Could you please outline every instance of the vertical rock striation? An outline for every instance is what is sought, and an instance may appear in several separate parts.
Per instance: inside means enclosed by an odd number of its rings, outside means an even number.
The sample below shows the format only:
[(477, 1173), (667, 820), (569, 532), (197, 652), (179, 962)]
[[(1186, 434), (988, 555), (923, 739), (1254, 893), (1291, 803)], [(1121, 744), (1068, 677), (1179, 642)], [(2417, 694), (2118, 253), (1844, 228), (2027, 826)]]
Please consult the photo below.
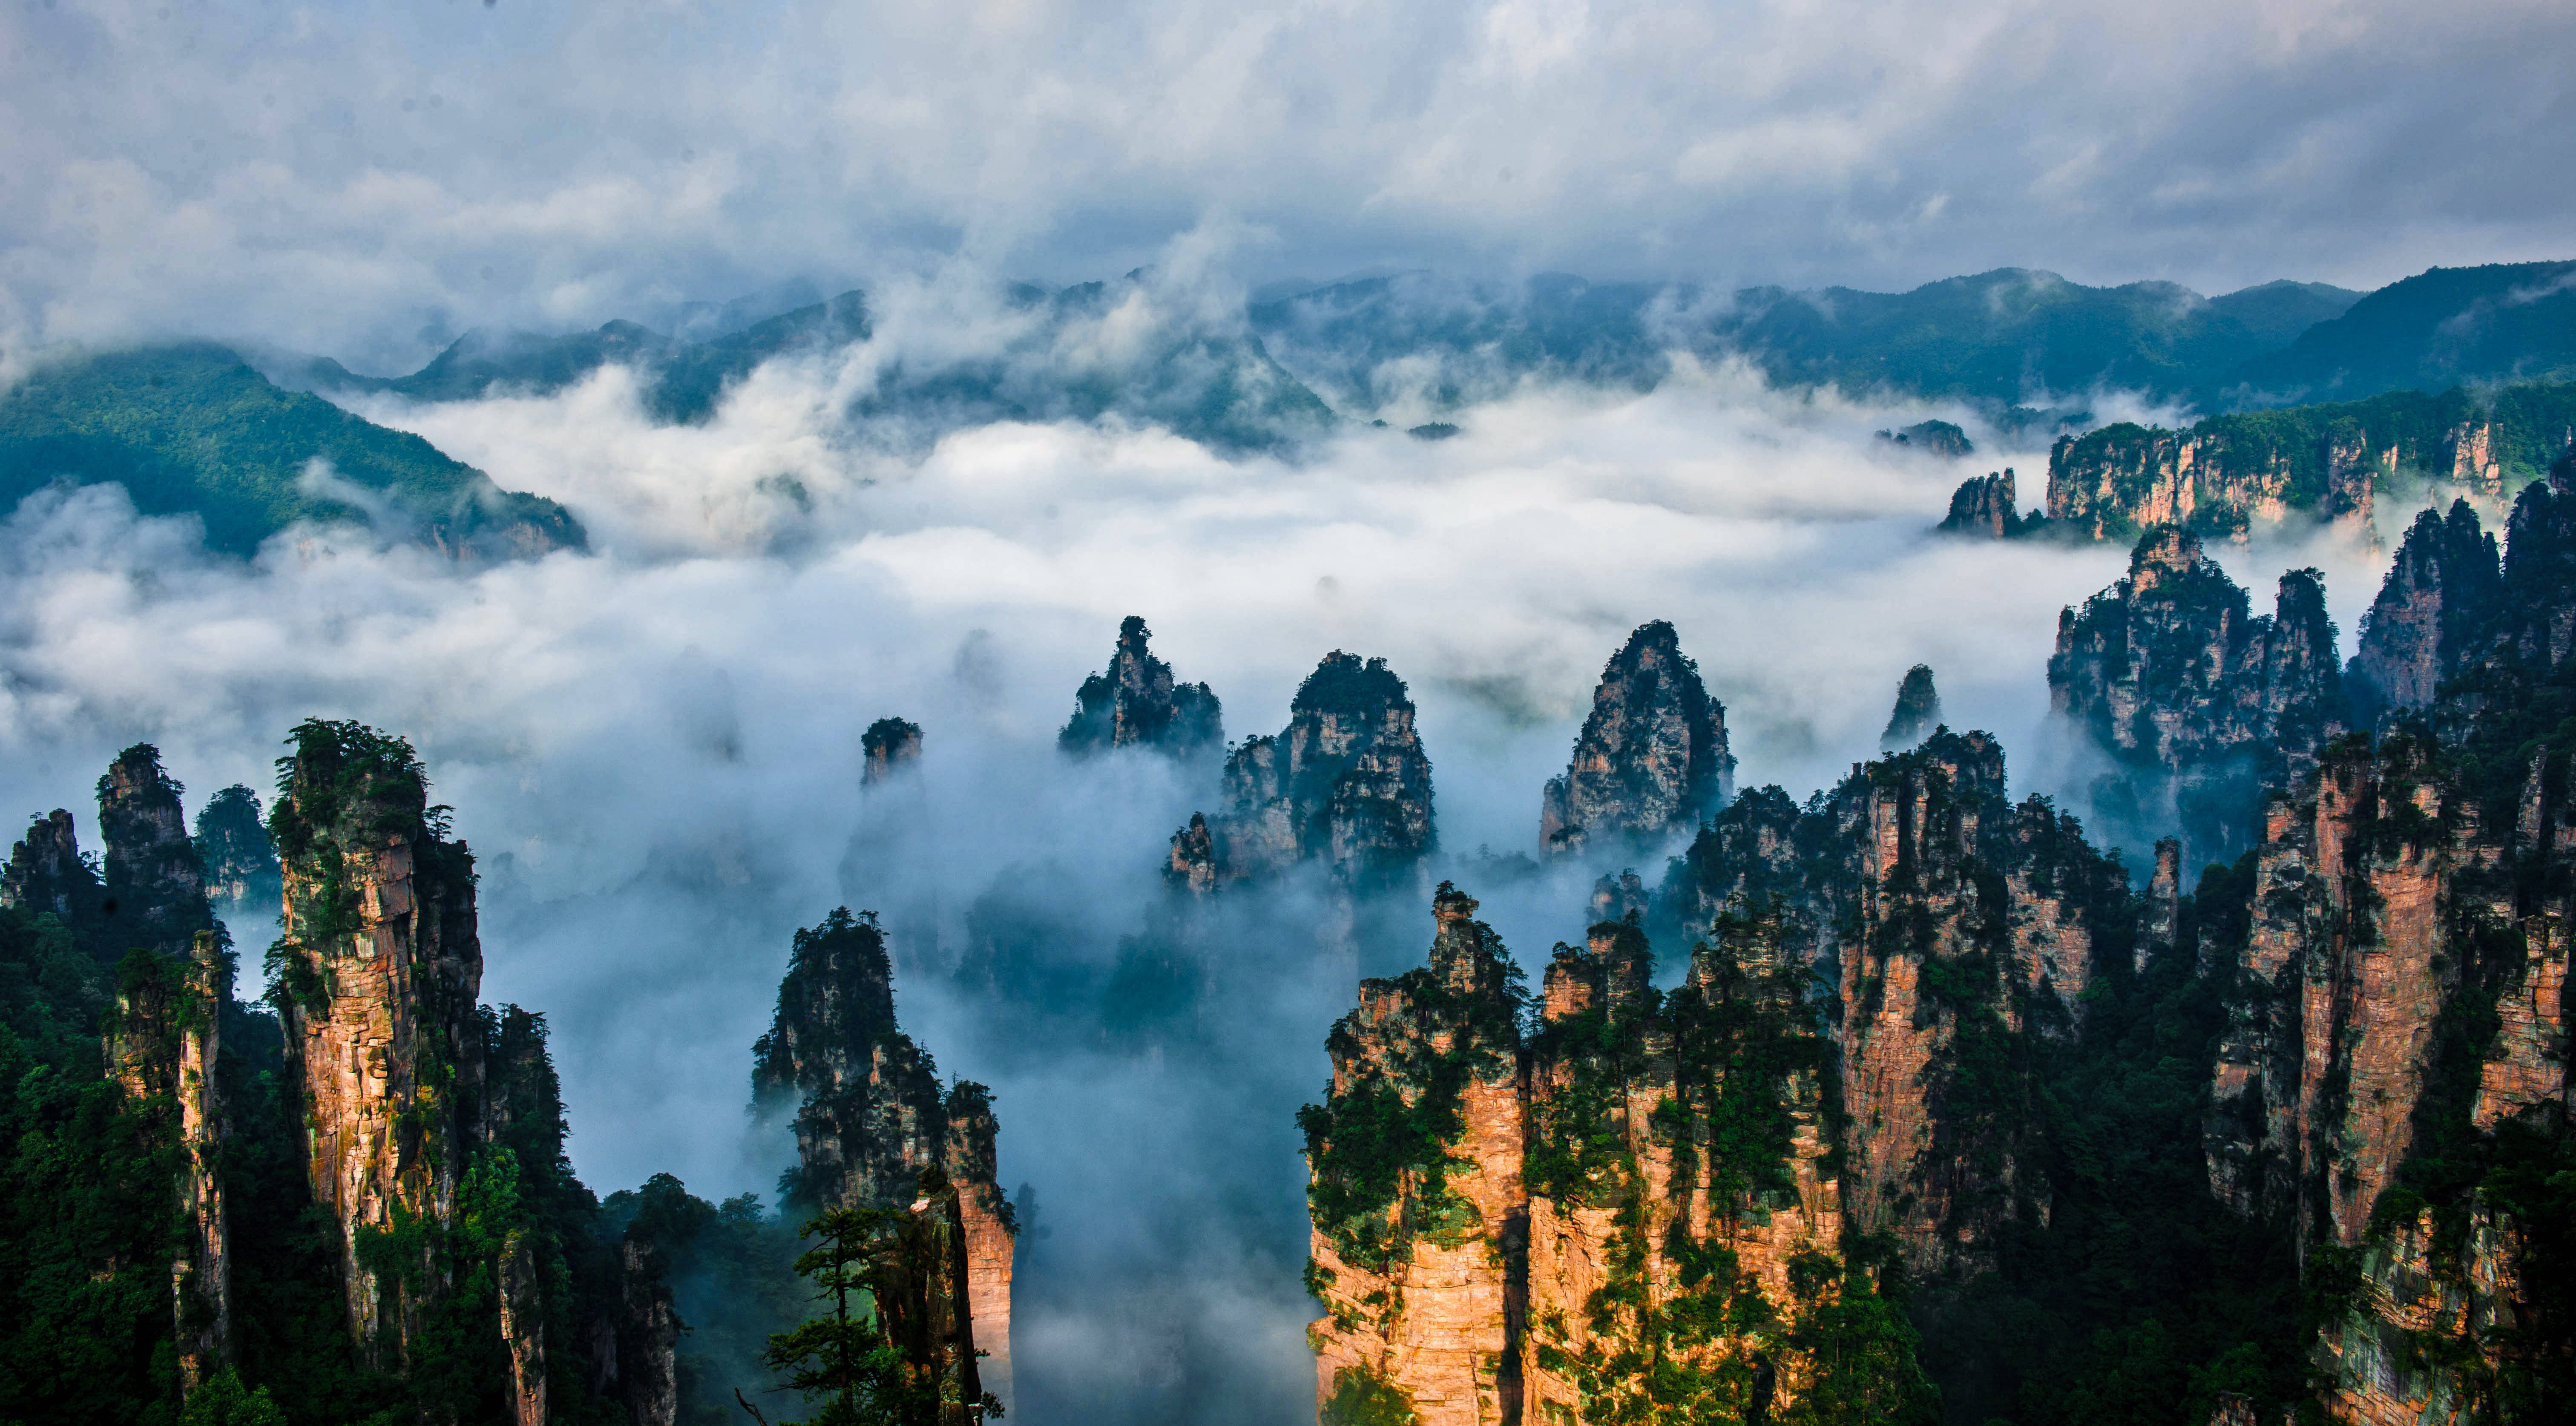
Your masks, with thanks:
[(1605, 667), (1566, 773), (1548, 783), (1542, 801), (1540, 840), (1545, 850), (1558, 855), (1578, 853), (1589, 844), (1623, 849), (1650, 846), (1677, 830), (1690, 828), (1731, 796), (1735, 761), (1728, 748), (1723, 707), (1709, 697), (1693, 661), (1682, 654), (1673, 625), (1660, 619), (1639, 627)]
[(1520, 1307), (1513, 1287), (1527, 1220), (1520, 1173), (1524, 1127), (1518, 1058), (1519, 971), (1490, 929), (1473, 918), (1477, 903), (1444, 883), (1434, 898), (1435, 933), (1427, 965), (1395, 978), (1362, 981), (1358, 1008), (1335, 1023), (1329, 1041), (1334, 1073), (1325, 1103), (1300, 1110), (1309, 1166), (1313, 1229), (1308, 1284), (1328, 1313), (1308, 1330), (1317, 1358), (1319, 1403), (1345, 1420), (1398, 1402), (1423, 1426), (1475, 1426), (1518, 1418)]
[(2067, 1040), (2081, 1028), (2083, 999), (2109, 957), (2130, 966), (2140, 919), (2119, 865), (2088, 846), (2078, 825), (2041, 799), (2006, 803), (2004, 754), (1988, 734), (1939, 732), (1915, 748), (1866, 765), (1802, 810), (1775, 787), (1748, 791), (1676, 861), (1662, 901), (1712, 919), (1769, 906), (1768, 953), (1837, 1005), (1838, 1111), (1848, 1125), (1838, 1203), (1853, 1231), (1890, 1236), (1913, 1272), (1934, 1280), (1971, 1273), (1987, 1262), (1995, 1233), (2040, 1193), (2024, 1169), (2028, 1043)]
[(990, 1354), (980, 1372), (985, 1385), (1007, 1401), (1011, 1379), (1009, 1323), (1015, 1220), (997, 1181), (996, 1130), (989, 1089), (961, 1080), (942, 1093), (934, 1061), (897, 1025), (885, 939), (873, 916), (837, 907), (820, 925), (798, 931), (771, 1030), (754, 1047), (753, 1089), (757, 1103), (779, 1107), (792, 1103), (799, 1164), (782, 1179), (782, 1196), (800, 1210), (835, 1208), (910, 1209), (925, 1196), (951, 1217), (962, 1258), (959, 1290), (978, 1348)]
[(482, 1087), (484, 1033), (476, 1002), (482, 969), (470, 851), (445, 837), (443, 810), (428, 807), (425, 772), (407, 743), (355, 724), (311, 721), (296, 729), (270, 828), (284, 869), (284, 934), (272, 953), (291, 1070), (299, 1084), (308, 1128), (310, 1190), (339, 1230), (349, 1326), (364, 1355), (382, 1367), (409, 1366), (450, 1287), (438, 1241), (455, 1223), (458, 1182), (474, 1144)]
[(1821, 1420), (1862, 1401), (1921, 1404), (1925, 1390), (1904, 1331), (1877, 1301), (1874, 1278), (1842, 1260), (1841, 1107), (1833, 1090), (1835, 1051), (1805, 998), (1807, 971), (1788, 950), (1777, 905), (1731, 908), (1670, 996), (1652, 988), (1652, 950), (1635, 918), (1594, 925), (1584, 947), (1557, 946), (1528, 1035), (1520, 1034), (1518, 972), (1463, 894), (1441, 887), (1429, 964), (1396, 979), (1363, 981), (1358, 1008), (1334, 1027), (1328, 1098), (1304, 1109), (1313, 1233), (1308, 1284), (1327, 1311), (1309, 1330), (1318, 1355), (1318, 1406), (1325, 1421), (1665, 1423), (1763, 1419), (1813, 1398)]
[(2283, 786), (2312, 766), (2316, 752), (2345, 722), (2341, 681), (2319, 573), (2295, 570), (2281, 577), (2274, 616), (2252, 617), (2247, 597), (2203, 551), (2197, 536), (2169, 525), (2151, 530), (2137, 543), (2127, 577), (2080, 608), (2063, 610), (2048, 672), (2054, 712), (2073, 721), (2122, 771), (2098, 780), (2092, 794), (2098, 814), (2135, 829), (2180, 826), (2186, 859), (2195, 864), (2233, 858), (2249, 845), (2262, 788)]
[(1077, 693), (1077, 710), (1058, 735), (1059, 748), (1079, 756), (1139, 744), (1180, 758), (1224, 747), (1220, 702), (1206, 683), (1177, 683), (1169, 666), (1148, 651), (1149, 631), (1142, 617), (1128, 616), (1121, 624), (1117, 644), (1107, 671), (1087, 677)]
[(1420, 860), (1435, 848), (1430, 763), (1421, 746), (1406, 686), (1382, 661), (1335, 651), (1324, 658), (1292, 699), (1290, 723), (1280, 735), (1250, 737), (1232, 751), (1223, 769), (1225, 810), (1212, 817), (1201, 813), (1173, 837), (1168, 873), (1175, 884), (1204, 891), (1232, 882), (1273, 878), (1306, 860), (1321, 861), (1344, 886), (1368, 888), (1403, 884), (1417, 877)]

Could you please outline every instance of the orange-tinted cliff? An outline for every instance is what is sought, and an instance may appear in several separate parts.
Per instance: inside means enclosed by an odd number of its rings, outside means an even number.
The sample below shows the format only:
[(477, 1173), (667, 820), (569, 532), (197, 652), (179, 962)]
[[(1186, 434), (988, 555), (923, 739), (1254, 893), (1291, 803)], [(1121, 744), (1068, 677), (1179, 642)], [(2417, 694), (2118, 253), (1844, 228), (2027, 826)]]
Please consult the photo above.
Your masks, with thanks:
[(1463, 1426), (1519, 1420), (1521, 1302), (1515, 1287), (1527, 1227), (1520, 1168), (1525, 1129), (1518, 1057), (1518, 971), (1488, 927), (1474, 919), (1476, 902), (1444, 886), (1435, 900), (1436, 931), (1427, 966), (1393, 979), (1361, 982), (1358, 1007), (1335, 1024), (1329, 1041), (1334, 1077), (1325, 1103), (1301, 1112), (1312, 1180), (1313, 1221), (1309, 1284), (1328, 1313), (1308, 1330), (1317, 1355), (1319, 1401), (1355, 1411), (1370, 1401), (1402, 1400), (1423, 1426)]
[(1326, 1422), (1672, 1422), (1757, 1419), (1803, 1402), (1826, 1420), (1873, 1402), (1899, 1411), (1924, 1399), (1905, 1330), (1878, 1300), (1872, 1275), (1844, 1261), (1835, 1058), (1774, 908), (1736, 908), (1696, 950), (1683, 985), (1667, 995), (1652, 988), (1652, 948), (1634, 919), (1596, 924), (1583, 947), (1558, 946), (1526, 1038), (1520, 1032), (1518, 974), (1465, 895), (1441, 887), (1429, 965), (1398, 978), (1362, 982), (1359, 1007), (1333, 1029), (1334, 1077), (1324, 1102), (1305, 1108), (1313, 1231), (1309, 1284), (1327, 1311), (1309, 1330), (1318, 1355), (1318, 1406)]
[(283, 930), (275, 955), (289, 1054), (308, 1124), (307, 1170), (312, 1193), (338, 1226), (349, 1326), (361, 1349), (382, 1366), (408, 1364), (448, 1286), (434, 1240), (455, 1221), (457, 1188), (478, 1126), (484, 1047), (477, 1000), (482, 970), (470, 852), (444, 836), (427, 805), (425, 775), (407, 744), (353, 724), (309, 723), (300, 728), (271, 824), (286, 884)]

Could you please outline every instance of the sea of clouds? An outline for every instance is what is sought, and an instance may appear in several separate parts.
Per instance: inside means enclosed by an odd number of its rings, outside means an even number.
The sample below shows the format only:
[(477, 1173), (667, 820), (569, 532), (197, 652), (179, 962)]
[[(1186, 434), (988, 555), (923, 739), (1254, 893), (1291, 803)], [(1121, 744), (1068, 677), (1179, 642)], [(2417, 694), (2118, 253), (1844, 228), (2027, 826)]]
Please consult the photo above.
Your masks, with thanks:
[[(114, 486), (40, 494), (0, 525), (0, 808), (72, 807), (91, 838), (92, 781), (121, 746), (154, 741), (196, 804), (235, 780), (267, 791), (285, 730), (304, 716), (354, 717), (413, 738), (480, 863), (486, 998), (548, 1013), (582, 1175), (602, 1193), (670, 1170), (707, 1198), (770, 1189), (793, 1146), (745, 1116), (750, 1043), (766, 1029), (792, 931), (840, 904), (883, 912), (897, 939), (899, 1014), (943, 1068), (996, 1089), (1004, 1184), (1029, 1189), (1016, 1341), (1020, 1398), (1046, 1420), (1157, 1420), (1229, 1404), (1234, 1419), (1294, 1421), (1310, 1408), (1296, 1104), (1321, 1093), (1324, 1033), (1363, 975), (1400, 970), (1428, 939), (1426, 907), (1399, 904), (1359, 935), (1320, 887), (1290, 886), (1180, 952), (1155, 949), (1167, 838), (1215, 795), (1214, 771), (1136, 753), (1073, 764), (1053, 747), (1081, 678), (1105, 664), (1121, 616), (1142, 614), (1178, 676), (1218, 691), (1230, 738), (1279, 730), (1298, 680), (1331, 648), (1385, 657), (1410, 684), (1435, 774), (1441, 858), (1536, 976), (1552, 942), (1580, 935), (1592, 865), (1510, 880), (1488, 858), (1535, 852), (1540, 785), (1563, 765), (1602, 665), (1639, 622), (1669, 618), (1724, 705), (1744, 786), (1777, 781), (1801, 798), (1872, 754), (1900, 675), (1918, 660), (1936, 668), (1950, 721), (2003, 736), (2019, 793), (2055, 791), (2080, 766), (2048, 719), (2044, 668), (2059, 612), (2117, 578), (2125, 550), (1957, 541), (1930, 534), (1958, 479), (2011, 462), (2035, 504), (2046, 452), (2006, 450), (1968, 413), (1775, 392), (1744, 369), (1685, 366), (1650, 395), (1536, 386), (1463, 412), (1441, 442), (1362, 425), (1285, 455), (1228, 461), (1155, 428), (996, 423), (917, 444), (872, 439), (843, 409), (886, 353), (866, 345), (763, 367), (704, 426), (656, 427), (638, 412), (635, 374), (612, 367), (555, 396), (417, 406), (377, 397), (357, 409), (577, 513), (594, 549), (468, 570), (354, 527), (290, 530), (248, 564), (203, 555), (190, 521), (137, 518)], [(2323, 543), (2220, 550), (2263, 609), (2282, 567), (2320, 563), (2347, 632), (2375, 589), (2385, 556)], [(889, 714), (927, 730), (918, 779), (863, 790), (859, 732)], [(1874, 431), (1932, 415), (1959, 417), (1996, 453), (1947, 464), (1875, 439)], [(236, 924), (249, 964), (274, 932)], [(984, 981), (953, 976), (981, 952)]]

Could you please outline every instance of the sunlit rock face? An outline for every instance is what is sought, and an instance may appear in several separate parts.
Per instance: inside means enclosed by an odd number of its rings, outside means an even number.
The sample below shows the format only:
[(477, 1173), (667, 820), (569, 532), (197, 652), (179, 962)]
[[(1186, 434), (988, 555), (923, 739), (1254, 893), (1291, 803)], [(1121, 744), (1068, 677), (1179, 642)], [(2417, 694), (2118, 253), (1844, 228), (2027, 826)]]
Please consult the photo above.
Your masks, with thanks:
[(2576, 462), (2565, 459), (2517, 500), (2503, 564), (2465, 507), (2415, 522), (2374, 605), (2354, 667), (2385, 705), (2380, 739), (2334, 744), (2313, 773), (2268, 801), (2240, 938), (2226, 949), (2227, 1030), (2216, 1055), (2204, 1144), (2212, 1195), (2241, 1216), (2288, 1225), (2308, 1285), (2329, 1307), (2313, 1356), (2329, 1418), (2370, 1423), (2460, 1422), (2494, 1406), (2526, 1412), (2550, 1367), (2527, 1327), (2546, 1315), (2559, 1225), (2531, 1188), (2563, 1152), (2569, 1092), (2564, 991), (2576, 856), (2567, 749), (2553, 748), (2564, 705), (2568, 631), (2576, 622), (2576, 521), (2568, 496)]
[(1150, 633), (1142, 617), (1130, 616), (1123, 621), (1108, 670), (1088, 677), (1077, 693), (1077, 711), (1057, 736), (1060, 749), (1075, 755), (1088, 755), (1119, 747), (1140, 746), (1183, 758), (1223, 748), (1221, 704), (1208, 685), (1177, 682), (1169, 665), (1149, 653)]
[(1337, 651), (1325, 656), (1292, 699), (1290, 723), (1279, 735), (1250, 737), (1232, 751), (1223, 768), (1222, 812), (1199, 815), (1173, 839), (1169, 873), (1176, 884), (1209, 891), (1234, 882), (1272, 879), (1304, 861), (1319, 862), (1344, 886), (1364, 889), (1420, 884), (1420, 863), (1435, 847), (1430, 763), (1414, 726), (1415, 710), (1404, 684), (1384, 662)]
[(1329, 1037), (1334, 1074), (1323, 1103), (1304, 1108), (1312, 1231), (1308, 1285), (1327, 1310), (1310, 1328), (1323, 1419), (1442, 1422), (1754, 1419), (1800, 1402), (1830, 1370), (1789, 1330), (1871, 1284), (1843, 1263), (1839, 1117), (1830, 1096), (1835, 1053), (1805, 998), (1806, 970), (1786, 949), (1776, 914), (1721, 917), (1676, 991), (1656, 993), (1648, 938), (1635, 919), (1595, 924), (1582, 947), (1558, 946), (1526, 1034), (1519, 974), (1466, 895), (1442, 886), (1427, 964), (1396, 978), (1362, 981), (1358, 1004)]
[(1510, 1419), (1518, 1403), (1519, 1268), (1527, 1219), (1520, 1168), (1525, 1134), (1518, 1045), (1518, 971), (1469, 898), (1444, 886), (1435, 900), (1435, 933), (1427, 965), (1397, 978), (1362, 981), (1358, 1007), (1336, 1024), (1328, 1041), (1334, 1074), (1325, 1103), (1302, 1112), (1312, 1176), (1313, 1225), (1309, 1284), (1328, 1311), (1308, 1332), (1317, 1354), (1319, 1402), (1353, 1404), (1388, 1397), (1405, 1401), (1423, 1426), (1468, 1426)]
[(1606, 666), (1565, 775), (1549, 782), (1542, 797), (1541, 846), (1558, 855), (1579, 853), (1588, 845), (1614, 850), (1650, 845), (1724, 804), (1731, 794), (1735, 761), (1728, 748), (1723, 707), (1710, 698), (1694, 663), (1681, 652), (1674, 626), (1660, 619), (1639, 627)]
[(2148, 531), (2133, 551), (2128, 576), (2081, 606), (2063, 611), (2048, 672), (2054, 713), (2069, 720), (2115, 765), (2091, 789), (2097, 815), (2126, 827), (2179, 827), (2189, 865), (2232, 859), (2250, 844), (2262, 789), (2287, 785), (2312, 767), (2317, 750), (2347, 722), (2332, 629), (2318, 572), (2300, 569), (2281, 576), (2274, 615), (2254, 617), (2246, 594), (2203, 552), (2198, 536), (2170, 525)]
[[(2496, 1371), (2504, 1349), (2495, 1329), (2524, 1312), (2522, 1225), (2476, 1188), (2436, 1210), (2410, 1182), (2409, 1164), (2446, 1151), (2426, 1134), (2487, 1133), (2529, 1114), (2562, 1115), (2567, 1091), (2563, 1051), (2542, 1045), (2540, 1026), (2563, 1027), (2564, 907), (2521, 918), (2504, 867), (2514, 853), (2443, 774), (2436, 744), (2400, 733), (2374, 753), (2354, 747), (2329, 758), (2312, 781), (2273, 800), (2258, 860), (2249, 934), (2236, 959), (2229, 1032), (2218, 1053), (2205, 1140), (2212, 1194), (2241, 1214), (2289, 1221), (2313, 1278), (2349, 1263), (2359, 1282), (2324, 1328), (2317, 1350), (2329, 1412), (2339, 1421), (2448, 1421), (2471, 1400), (2470, 1373)], [(2444, 1028), (2466, 1014), (2494, 1026), (2484, 1046), (2445, 1045)], [(2424, 1354), (2407, 1343), (2446, 1338), (2456, 1350)]]
[(346, 1305), (354, 1338), (386, 1368), (407, 1365), (447, 1287), (429, 1238), (410, 1225), (451, 1225), (459, 1181), (479, 1131), (485, 1044), (477, 1001), (483, 966), (477, 927), (472, 854), (429, 813), (424, 771), (406, 743), (354, 724), (313, 722), (299, 727), (272, 825), (284, 875), (284, 934), (274, 954), (289, 1055), (308, 1125), (307, 1174), (315, 1200), (333, 1217), (341, 1239)]
[(996, 1126), (989, 1089), (967, 1080), (942, 1089), (935, 1061), (898, 1026), (885, 938), (872, 915), (837, 909), (819, 925), (798, 932), (771, 1030), (754, 1047), (753, 1087), (756, 1101), (777, 1112), (792, 1108), (799, 1163), (784, 1183), (791, 1212), (831, 1207), (910, 1209), (925, 1192), (953, 1194), (954, 1229), (964, 1254), (960, 1289), (983, 1361), (983, 1388), (1007, 1399), (1010, 1386), (1010, 1299), (1015, 1220), (997, 1181)]

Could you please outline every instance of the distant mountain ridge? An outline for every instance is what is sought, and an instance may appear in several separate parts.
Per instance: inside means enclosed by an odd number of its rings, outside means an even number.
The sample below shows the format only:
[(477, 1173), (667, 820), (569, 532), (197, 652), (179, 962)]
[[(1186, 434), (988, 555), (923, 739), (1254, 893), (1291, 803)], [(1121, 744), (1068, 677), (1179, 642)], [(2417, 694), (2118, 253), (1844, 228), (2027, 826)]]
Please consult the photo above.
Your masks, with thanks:
[(502, 489), (481, 471), (452, 459), (418, 436), (374, 425), (316, 396), (280, 389), (228, 348), (201, 341), (99, 354), (42, 366), (0, 396), (0, 509), (58, 482), (121, 484), (144, 515), (200, 515), (209, 547), (242, 556), (294, 521), (367, 519), (399, 537), (459, 557), (504, 558), (586, 547), (585, 531), (571, 514), (551, 499)]
[[(1745, 360), (1783, 389), (1837, 388), (1858, 398), (1962, 401), (2004, 428), (2089, 429), (2083, 396), (2116, 388), (2218, 415), (2576, 377), (2576, 260), (2431, 270), (2365, 295), (2318, 283), (2273, 282), (2210, 298), (2165, 281), (2091, 288), (2045, 271), (2005, 268), (1894, 293), (1593, 282), (1557, 273), (1510, 285), (1457, 283), (1418, 273), (1329, 284), (1229, 311), (1178, 300), (1145, 272), (1053, 290), (1020, 283), (1003, 291), (996, 337), (964, 352), (883, 351), (844, 410), (870, 440), (919, 449), (948, 432), (998, 421), (1107, 421), (1166, 430), (1228, 457), (1292, 453), (1349, 422), (1378, 421), (1429, 439), (1460, 429), (1439, 417), (1542, 380), (1651, 391), (1682, 361)], [(556, 393), (614, 363), (635, 369), (646, 415), (665, 424), (703, 423), (764, 362), (836, 353), (879, 335), (868, 295), (855, 290), (752, 321), (795, 287), (681, 315), (700, 341), (623, 320), (567, 335), (468, 333), (407, 376), (363, 376), (326, 357), (271, 363), (285, 390), (222, 346), (187, 342), (46, 365), (0, 397), (0, 496), (13, 502), (59, 479), (123, 482), (147, 514), (201, 513), (211, 546), (243, 554), (294, 520), (394, 514), (421, 543), (467, 555), (583, 547), (581, 526), (553, 502), (506, 491), (417, 438), (372, 425), (323, 398), (364, 393), (435, 402)], [(2553, 451), (2515, 449), (2516, 463), (2546, 462)]]
[[(849, 407), (852, 417), (924, 435), (997, 421), (1119, 418), (1166, 428), (1231, 455), (1279, 449), (1330, 428), (1335, 413), (1270, 357), (1258, 339), (1239, 332), (1156, 325), (1146, 349), (1123, 360), (1089, 350), (1106, 344), (1078, 340), (1084, 327), (1104, 323), (1138, 286), (1139, 273), (1115, 282), (1091, 282), (1052, 292), (1023, 283), (1006, 290), (1005, 305), (1022, 329), (992, 350), (931, 365), (891, 361)], [(874, 325), (864, 292), (853, 290), (700, 343), (674, 338), (625, 320), (566, 335), (467, 333), (417, 372), (398, 378), (360, 377), (328, 358), (313, 360), (292, 375), (320, 392), (386, 392), (425, 401), (471, 400), (498, 393), (550, 395), (613, 363), (635, 367), (642, 374), (644, 410), (662, 424), (693, 424), (710, 419), (725, 392), (766, 361), (787, 355), (828, 353), (873, 336)]]
[(1802, 292), (1774, 286), (1720, 292), (1688, 285), (1594, 284), (1560, 273), (1533, 278), (1519, 290), (1451, 284), (1419, 274), (1332, 285), (1252, 308), (1251, 325), (1306, 379), (1362, 407), (1397, 399), (1398, 359), (1430, 351), (1453, 357), (1447, 386), (1427, 393), (1434, 402), (1472, 399), (1478, 384), (1496, 392), (1535, 374), (1647, 389), (1665, 377), (1674, 351), (1709, 360), (1744, 356), (1777, 385), (1967, 399), (2006, 408), (2042, 393), (2075, 394), (2103, 384), (2171, 396), (2201, 385), (2352, 306), (2362, 295), (2322, 284), (2274, 282), (2212, 299), (2164, 281), (2092, 289), (2045, 271), (2005, 268), (1889, 294), (1838, 287)]
[[(1016, 283), (1002, 297), (1016, 330), (977, 355), (889, 360), (849, 414), (931, 433), (994, 420), (1119, 419), (1161, 426), (1229, 454), (1283, 450), (1346, 419), (1450, 412), (1543, 379), (1648, 391), (1670, 376), (1677, 353), (1708, 362), (1740, 357), (1782, 388), (1836, 387), (1855, 396), (1967, 401), (2006, 425), (2047, 419), (2027, 407), (2115, 388), (2213, 413), (2538, 379), (2576, 371), (2576, 261), (2432, 270), (2367, 295), (2321, 283), (2275, 281), (2212, 297), (2162, 280), (2093, 288), (2040, 269), (2002, 268), (1893, 293), (1587, 280), (1549, 273), (1515, 284), (1460, 283), (1420, 272), (1326, 284), (1248, 304), (1239, 314), (1154, 315), (1143, 349), (1105, 358), (1099, 328), (1146, 286), (1144, 273), (1054, 290)], [(665, 423), (707, 420), (728, 387), (774, 356), (835, 349), (876, 335), (867, 295), (856, 290), (699, 342), (624, 321), (561, 336), (469, 333), (408, 377), (362, 377), (319, 359), (301, 374), (318, 391), (385, 391), (423, 400), (474, 399), (499, 389), (546, 395), (614, 362), (642, 371), (647, 413)]]

